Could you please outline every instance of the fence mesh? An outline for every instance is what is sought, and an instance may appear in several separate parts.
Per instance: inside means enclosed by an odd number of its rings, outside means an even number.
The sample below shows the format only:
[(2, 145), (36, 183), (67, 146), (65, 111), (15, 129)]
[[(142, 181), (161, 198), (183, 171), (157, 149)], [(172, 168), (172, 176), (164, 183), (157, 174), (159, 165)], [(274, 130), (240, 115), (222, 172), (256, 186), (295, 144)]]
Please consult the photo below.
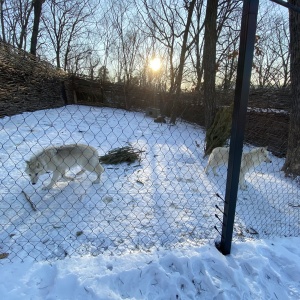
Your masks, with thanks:
[[(120, 96), (113, 98), (114, 93), (105, 92), (98, 104), (96, 99), (91, 107), (90, 102), (46, 107), (48, 99), (35, 100), (35, 107), (20, 112), (20, 102), (15, 102), (17, 112), (0, 118), (1, 160), (0, 243), (0, 257), (13, 261), (31, 258), (36, 260), (49, 259), (59, 259), (73, 255), (97, 255), (104, 252), (118, 254), (126, 251), (147, 250), (154, 248), (194, 245), (218, 239), (221, 226), (226, 180), (226, 161), (217, 168), (218, 177), (213, 172), (205, 173), (208, 157), (203, 157), (205, 145), (205, 132), (203, 128), (203, 106), (198, 94), (183, 94), (180, 104), (183, 109), (175, 125), (169, 125), (167, 116), (160, 120), (154, 119), (156, 113), (160, 111), (162, 101), (169, 101), (164, 97), (153, 94), (157, 101), (143, 101), (144, 110), (107, 107), (115, 103), (121, 108)], [(263, 161), (259, 155), (257, 167), (246, 170), (244, 179), (248, 189), (239, 189), (233, 239), (264, 238), (279, 236), (299, 236), (299, 186), (296, 180), (286, 178), (281, 170), (286, 152), (288, 128), (288, 108), (279, 107), (267, 101), (251, 101), (269, 96), (274, 99), (275, 88), (260, 93), (255, 89), (250, 96), (245, 139), (244, 152), (257, 151), (257, 147), (268, 146), (270, 162)], [(78, 175), (80, 167), (73, 168), (65, 174), (73, 179), (60, 178), (48, 191), (42, 188), (51, 182), (52, 172), (41, 175), (34, 186), (25, 172), (27, 162), (50, 145), (57, 147), (70, 144), (81, 144), (93, 146), (101, 157), (113, 150), (127, 147), (140, 155), (134, 162), (102, 163), (105, 170), (101, 176), (100, 183), (92, 183), (96, 178), (96, 173), (87, 171)], [(27, 82), (18, 81), (14, 85), (20, 91)], [(7, 83), (4, 71), (8, 69), (1, 65), (2, 82)], [(10, 99), (12, 108), (14, 98), (6, 94), (5, 103)], [(283, 104), (280, 90), (277, 102)], [(228, 102), (233, 100), (230, 95)], [(251, 154), (250, 165), (253, 161)]]
[[(65, 107), (22, 114), (1, 119), (2, 161), (1, 180), (2, 184), (1, 217), (1, 253), (9, 253), (9, 259), (32, 257), (36, 259), (59, 257), (75, 254), (98, 254), (104, 251), (120, 252), (128, 250), (149, 249), (162, 246), (170, 247), (185, 243), (199, 244), (205, 240), (213, 240), (219, 235), (214, 228), (217, 222), (215, 215), (220, 213), (216, 207), (222, 208), (226, 181), (226, 165), (221, 166), (217, 171), (219, 175), (205, 174), (204, 169), (208, 158), (203, 158), (204, 132), (200, 126), (181, 121), (175, 126), (156, 123), (142, 112), (133, 112), (116, 109), (72, 105)], [(235, 238), (283, 236), (299, 236), (299, 192), (297, 184), (284, 176), (280, 170), (285, 159), (270, 154), (271, 163), (262, 162), (258, 167), (245, 174), (245, 179), (248, 189), (239, 191), (235, 227)], [(61, 179), (48, 191), (41, 188), (50, 181), (51, 174), (42, 175), (36, 185), (31, 185), (29, 178), (25, 173), (26, 163), (32, 156), (50, 145), (57, 146), (74, 143), (93, 145), (98, 151), (100, 156), (111, 150), (129, 145), (140, 154), (140, 159), (132, 163), (103, 164), (105, 170), (99, 184), (91, 184), (97, 175), (87, 172), (76, 177), (77, 167), (66, 174), (73, 177), (72, 181)], [(254, 147), (246, 144), (245, 151), (249, 151)]]
[[(152, 118), (141, 112), (132, 112), (115, 109), (72, 105), (56, 109), (44, 110), (7, 117), (1, 119), (2, 161), (1, 181), (2, 185), (1, 218), (1, 252), (8, 253), (11, 260), (15, 257), (22, 259), (28, 256), (38, 259), (43, 258), (61, 257), (74, 254), (97, 254), (107, 250), (114, 252), (164, 246), (170, 246), (189, 241), (195, 243), (201, 240), (214, 238), (217, 232), (212, 229), (215, 223), (215, 205), (219, 200), (214, 194), (214, 189), (203, 172), (204, 162), (202, 154), (204, 136), (201, 128), (196, 125), (180, 122), (175, 126), (154, 123)], [(95, 146), (101, 156), (111, 150), (129, 145), (140, 153), (140, 159), (130, 164), (125, 162), (120, 164), (103, 164), (105, 170), (99, 184), (91, 184), (97, 175), (88, 172), (75, 177), (80, 168), (73, 169), (66, 174), (75, 178), (71, 181), (61, 179), (49, 190), (43, 190), (43, 186), (47, 185), (52, 174), (43, 174), (35, 185), (31, 185), (29, 176), (25, 174), (26, 160), (50, 145), (58, 146), (76, 143)], [(31, 171), (38, 172), (38, 167), (34, 165)]]

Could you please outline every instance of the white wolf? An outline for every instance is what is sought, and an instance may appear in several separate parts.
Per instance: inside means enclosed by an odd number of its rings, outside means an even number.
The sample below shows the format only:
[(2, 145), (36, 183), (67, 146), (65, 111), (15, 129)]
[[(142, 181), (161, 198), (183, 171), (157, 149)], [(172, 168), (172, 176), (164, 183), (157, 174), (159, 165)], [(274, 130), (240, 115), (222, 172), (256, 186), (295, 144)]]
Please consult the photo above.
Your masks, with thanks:
[[(239, 181), (239, 187), (243, 190), (247, 188), (245, 181), (245, 174), (262, 163), (262, 162), (266, 162), (271, 163), (268, 152), (266, 147), (253, 148), (254, 149), (247, 153), (243, 153), (242, 155), (240, 172)], [(216, 168), (221, 165), (228, 165), (229, 151), (229, 147), (216, 147), (212, 152), (209, 157), (207, 165), (205, 169), (205, 173), (208, 174), (210, 168), (212, 168), (214, 176), (217, 176)]]
[(36, 184), (40, 176), (41, 175), (46, 173), (49, 171), (53, 171), (53, 175), (49, 184), (42, 189), (50, 189), (57, 181), (60, 176), (68, 180), (72, 180), (74, 179), (65, 175), (66, 170), (76, 166), (81, 166), (82, 170), (76, 174), (82, 174), (86, 170), (97, 173), (97, 179), (92, 183), (99, 183), (101, 174), (105, 171), (99, 162), (99, 156), (97, 150), (91, 146), (80, 144), (71, 144), (55, 147), (56, 146), (51, 146), (34, 155), (29, 161), (26, 161), (27, 165), (25, 171), (29, 175), (32, 185)]

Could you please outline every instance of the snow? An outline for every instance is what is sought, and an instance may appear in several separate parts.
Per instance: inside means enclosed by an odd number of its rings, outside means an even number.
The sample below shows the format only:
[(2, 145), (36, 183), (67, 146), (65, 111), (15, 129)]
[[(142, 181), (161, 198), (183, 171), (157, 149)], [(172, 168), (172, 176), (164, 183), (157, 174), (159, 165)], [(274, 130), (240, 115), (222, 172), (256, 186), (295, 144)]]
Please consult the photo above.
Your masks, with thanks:
[(271, 241), (267, 240), (260, 240), (244, 242), (234, 242), (230, 256), (223, 256), (213, 245), (207, 245), (181, 250), (164, 250), (147, 253), (137, 253), (117, 255), (100, 255), (96, 257), (86, 256), (79, 258), (68, 258), (53, 262), (48, 261), (16, 263), (7, 263), (0, 266), (1, 277), (0, 292), (2, 299), (91, 299), (107, 300), (112, 299), (183, 299), (300, 299), (300, 274), (299, 270), (300, 262), (299, 238), (275, 238)]
[[(300, 286), (299, 213), (299, 188), (296, 182), (288, 178), (280, 171), (284, 160), (271, 155), (272, 164), (265, 163), (246, 175), (247, 191), (239, 191), (232, 252), (224, 257), (214, 246), (214, 241), (220, 238), (215, 226), (220, 230), (220, 224), (215, 214), (222, 219), (222, 215), (215, 205), (222, 209), (226, 178), (226, 168), (222, 167), (219, 171), (222, 176), (214, 177), (203, 172), (208, 158), (203, 158), (204, 132), (199, 126), (180, 121), (174, 126), (155, 123), (143, 113), (106, 108), (70, 105), (62, 108), (32, 112), (0, 119), (1, 161), (0, 214), (0, 255), (7, 254), (6, 258), (0, 259), (0, 299), (300, 299)], [(143, 151), (141, 161), (132, 164), (106, 165), (100, 185), (91, 185), (95, 175), (87, 172), (70, 182), (60, 180), (49, 192), (41, 189), (49, 179), (50, 174), (45, 174), (35, 186), (30, 185), (28, 177), (24, 174), (25, 162), (33, 153), (50, 144), (57, 145), (75, 142), (90, 144), (97, 148), (100, 156), (112, 149), (130, 144), (135, 148)], [(35, 204), (36, 212), (31, 208), (26, 196)], [(78, 170), (72, 170), (69, 175), (73, 177)]]

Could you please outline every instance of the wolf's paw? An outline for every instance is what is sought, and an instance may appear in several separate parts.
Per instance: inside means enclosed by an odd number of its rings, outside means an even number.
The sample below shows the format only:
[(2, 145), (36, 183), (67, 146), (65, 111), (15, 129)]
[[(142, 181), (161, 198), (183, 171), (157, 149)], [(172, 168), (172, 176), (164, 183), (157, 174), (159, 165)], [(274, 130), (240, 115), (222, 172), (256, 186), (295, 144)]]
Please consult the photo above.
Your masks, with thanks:
[(245, 184), (244, 184), (240, 186), (240, 189), (243, 190), (247, 190), (248, 186)]
[(52, 185), (48, 185), (43, 187), (42, 186), (42, 190), (48, 191), (49, 190), (52, 188)]

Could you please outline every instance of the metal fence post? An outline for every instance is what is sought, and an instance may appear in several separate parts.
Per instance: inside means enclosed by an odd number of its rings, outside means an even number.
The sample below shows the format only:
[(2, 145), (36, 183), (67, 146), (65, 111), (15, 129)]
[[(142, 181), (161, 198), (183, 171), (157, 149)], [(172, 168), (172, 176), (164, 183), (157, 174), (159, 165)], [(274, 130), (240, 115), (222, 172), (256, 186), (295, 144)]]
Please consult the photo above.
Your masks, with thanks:
[(220, 244), (216, 247), (225, 255), (230, 254), (232, 239), (235, 214), (238, 189), (239, 176), (243, 143), (248, 100), (252, 65), (256, 31), (257, 21), (257, 16), (259, 0), (245, 0), (243, 6), (243, 12), (241, 26), (241, 30), (238, 62), (237, 77), (235, 90), (234, 105), (232, 123), (231, 136), (228, 167), (224, 211), (221, 240)]

